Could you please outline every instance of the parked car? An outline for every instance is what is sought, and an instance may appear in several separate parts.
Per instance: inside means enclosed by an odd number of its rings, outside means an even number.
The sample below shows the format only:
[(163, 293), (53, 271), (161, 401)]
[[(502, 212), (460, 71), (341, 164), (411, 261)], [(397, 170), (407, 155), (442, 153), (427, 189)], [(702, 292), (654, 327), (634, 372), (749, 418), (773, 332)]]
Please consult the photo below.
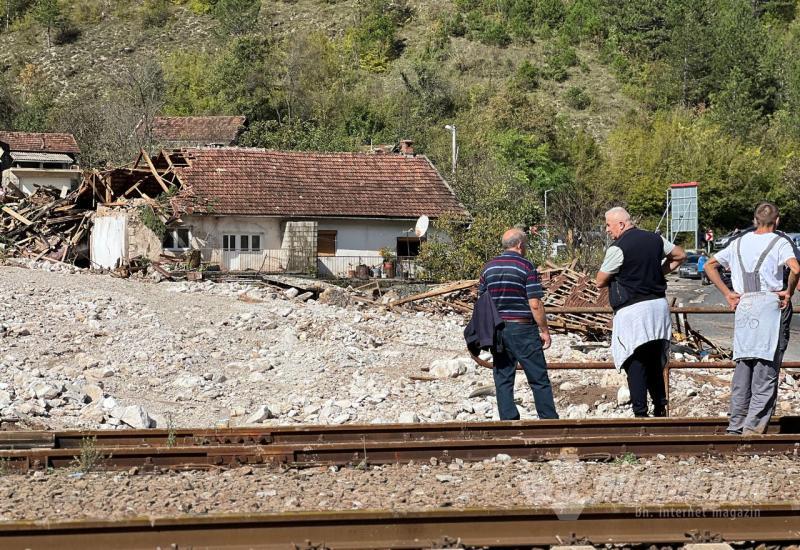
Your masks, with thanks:
[(800, 233), (794, 232), (786, 233), (786, 235), (792, 239), (796, 246), (800, 247)]
[(734, 239), (742, 230), (735, 230), (731, 232), (724, 235), (717, 240), (713, 241), (713, 246), (714, 250), (720, 250), (726, 248), (733, 238)]
[(702, 278), (698, 269), (698, 261), (700, 256), (696, 254), (688, 254), (685, 262), (679, 267), (678, 274), (680, 278), (698, 279)]

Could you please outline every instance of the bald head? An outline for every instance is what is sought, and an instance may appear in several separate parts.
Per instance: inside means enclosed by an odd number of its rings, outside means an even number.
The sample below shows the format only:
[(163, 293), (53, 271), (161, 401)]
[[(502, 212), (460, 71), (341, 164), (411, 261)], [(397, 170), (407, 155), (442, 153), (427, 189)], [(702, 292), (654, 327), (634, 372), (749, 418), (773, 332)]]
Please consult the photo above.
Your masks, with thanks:
[(527, 243), (527, 239), (525, 233), (521, 230), (517, 228), (512, 228), (505, 232), (502, 237), (502, 245), (505, 250), (524, 248)]
[(630, 215), (624, 207), (614, 207), (605, 213), (606, 232), (614, 239), (619, 238), (625, 231), (633, 226)]

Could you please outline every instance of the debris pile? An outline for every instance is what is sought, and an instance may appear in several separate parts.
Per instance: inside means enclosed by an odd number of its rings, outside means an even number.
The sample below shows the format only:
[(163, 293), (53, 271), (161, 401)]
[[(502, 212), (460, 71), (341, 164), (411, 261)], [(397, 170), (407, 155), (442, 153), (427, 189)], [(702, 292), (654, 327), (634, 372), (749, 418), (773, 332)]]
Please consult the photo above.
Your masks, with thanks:
[[(597, 289), (591, 277), (570, 267), (549, 266), (540, 273), (545, 292), (544, 302), (546, 306), (555, 307), (609, 306), (607, 289)], [(445, 284), (425, 292), (389, 302), (389, 306), (393, 308), (403, 306), (413, 310), (439, 314), (453, 312), (470, 316), (477, 294), (478, 280), (467, 280)], [(577, 314), (549, 313), (549, 322), (552, 329), (562, 333), (574, 332), (593, 337), (603, 337), (610, 334), (612, 315), (608, 313)]]
[(6, 189), (0, 209), (0, 237), (6, 255), (30, 257), (36, 260), (46, 259), (64, 262), (74, 261), (81, 253), (88, 255), (84, 249), (87, 243), (92, 217), (92, 211), (78, 207), (75, 201), (76, 192), (64, 198), (60, 197), (58, 190), (40, 187), (31, 196), (25, 196), (11, 188)]
[[(549, 269), (545, 269), (540, 272), (542, 283), (546, 291), (544, 301), (545, 305), (551, 307), (583, 307), (587, 306), (602, 307), (610, 307), (607, 289), (598, 289), (591, 276), (583, 272), (579, 272), (570, 267), (560, 267), (548, 264)], [(551, 329), (566, 332), (577, 332), (595, 337), (602, 337), (610, 334), (612, 317), (611, 313), (583, 313), (579, 314), (557, 313), (549, 316), (549, 324)]]

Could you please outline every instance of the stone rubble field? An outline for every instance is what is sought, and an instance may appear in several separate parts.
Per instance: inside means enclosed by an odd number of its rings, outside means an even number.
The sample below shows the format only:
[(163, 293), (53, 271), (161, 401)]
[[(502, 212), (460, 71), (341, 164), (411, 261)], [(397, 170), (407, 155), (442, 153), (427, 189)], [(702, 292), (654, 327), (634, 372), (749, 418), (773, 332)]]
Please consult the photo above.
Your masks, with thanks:
[(675, 458), (660, 457), (604, 463), (557, 460), (540, 463), (499, 455), (493, 459), (469, 464), (458, 460), (448, 464), (435, 461), (360, 468), (322, 467), (284, 470), (244, 467), (227, 470), (165, 472), (158, 475), (139, 474), (135, 469), (128, 472), (71, 473), (66, 470), (0, 476), (0, 521), (101, 519), (116, 520), (134, 517), (186, 516), (208, 514), (367, 509), (413, 510), (434, 508), (519, 507), (553, 507), (557, 513), (579, 513), (583, 506), (614, 504), (630, 506), (680, 503), (711, 512), (718, 503), (741, 503), (745, 512), (753, 502), (796, 502), (800, 465), (796, 458), (779, 457)]
[[(154, 282), (78, 272), (72, 268), (43, 262), (22, 267), (0, 266), (0, 413), (4, 420), (18, 419), (17, 428), (73, 428), (214, 427), (258, 424), (482, 421), (497, 418), (491, 371), (475, 364), (466, 354), (461, 333), (466, 319), (453, 313), (446, 316), (396, 311), (350, 300), (346, 291), (327, 291), (316, 302), (297, 292), (232, 283), (192, 282)], [(613, 370), (595, 371), (550, 371), (561, 418), (631, 417), (625, 378)], [(731, 370), (701, 370), (672, 373), (672, 414), (694, 416), (725, 416)], [(555, 335), (552, 348), (545, 353), (549, 361), (601, 361), (609, 358), (607, 347), (584, 343), (577, 336)], [(797, 412), (800, 399), (797, 382), (791, 374), (782, 375), (779, 414)], [(518, 372), (516, 393), (522, 418), (537, 418), (523, 374)]]

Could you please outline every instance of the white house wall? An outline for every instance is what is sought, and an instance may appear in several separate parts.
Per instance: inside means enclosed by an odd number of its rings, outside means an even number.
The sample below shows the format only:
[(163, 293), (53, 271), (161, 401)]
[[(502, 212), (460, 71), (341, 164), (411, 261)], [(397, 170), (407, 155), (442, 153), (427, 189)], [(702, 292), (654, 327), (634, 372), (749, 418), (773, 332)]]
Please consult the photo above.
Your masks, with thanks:
[[(226, 270), (253, 270), (292, 271), (297, 267), (292, 255), (285, 247), (286, 227), (288, 222), (300, 222), (311, 227), (316, 224), (316, 230), (336, 230), (336, 257), (319, 257), (318, 269), (326, 274), (344, 275), (354, 266), (361, 264), (372, 266), (380, 264), (379, 249), (386, 247), (396, 252), (397, 237), (414, 237), (414, 219), (404, 220), (312, 218), (286, 218), (234, 216), (183, 216), (183, 225), (190, 228), (191, 247), (201, 250), (204, 262), (218, 263)], [(222, 238), (223, 234), (246, 235), (261, 235), (261, 251), (222, 250)]]
[(222, 249), (222, 234), (248, 234), (261, 236), (261, 248), (266, 249), (280, 249), (282, 240), (282, 227), (280, 218), (245, 216), (183, 216), (184, 225), (190, 227), (192, 246), (199, 249)]
[(74, 188), (81, 175), (80, 171), (70, 170), (56, 170), (14, 168), (3, 171), (3, 186), (10, 184), (16, 186), (27, 195), (31, 195), (35, 191), (36, 186), (53, 188), (58, 190), (63, 196)]
[(380, 249), (386, 247), (396, 251), (397, 237), (414, 237), (413, 231), (415, 220), (404, 220), (336, 219), (318, 219), (318, 230), (337, 230), (336, 243), (336, 256), (351, 256), (370, 255), (377, 256)]

